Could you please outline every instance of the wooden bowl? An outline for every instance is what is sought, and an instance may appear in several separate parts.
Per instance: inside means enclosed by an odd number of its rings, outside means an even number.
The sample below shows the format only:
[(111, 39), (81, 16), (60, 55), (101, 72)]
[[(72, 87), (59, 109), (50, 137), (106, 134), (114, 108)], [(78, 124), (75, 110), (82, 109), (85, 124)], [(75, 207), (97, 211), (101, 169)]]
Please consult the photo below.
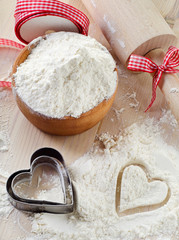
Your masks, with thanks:
[(22, 50), (16, 59), (12, 71), (12, 86), (15, 98), (18, 106), (21, 111), (28, 120), (35, 126), (44, 132), (56, 135), (72, 135), (81, 133), (91, 128), (95, 125), (101, 120), (102, 120), (109, 110), (113, 103), (117, 90), (117, 85), (115, 91), (111, 98), (103, 101), (98, 105), (92, 109), (84, 113), (77, 118), (67, 116), (63, 118), (55, 118), (49, 117), (35, 111), (28, 106), (21, 98), (16, 91), (16, 84), (13, 75), (16, 71), (18, 66), (27, 58), (30, 53), (32, 48), (38, 44), (33, 44), (30, 48), (27, 46)]

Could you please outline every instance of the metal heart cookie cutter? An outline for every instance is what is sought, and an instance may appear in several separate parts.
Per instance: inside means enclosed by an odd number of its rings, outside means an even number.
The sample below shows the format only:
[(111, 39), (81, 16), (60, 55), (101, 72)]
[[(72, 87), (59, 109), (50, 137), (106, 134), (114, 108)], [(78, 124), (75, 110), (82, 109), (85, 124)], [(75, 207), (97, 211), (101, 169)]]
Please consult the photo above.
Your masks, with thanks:
[[(33, 153), (30, 162), (30, 169), (22, 170), (16, 172), (11, 175), (8, 179), (6, 184), (6, 188), (8, 193), (11, 204), (16, 208), (20, 210), (34, 212), (43, 212), (63, 214), (69, 213), (73, 212), (74, 206), (74, 198), (73, 187), (67, 169), (66, 169), (64, 160), (62, 156), (59, 152), (52, 148), (42, 148)], [(34, 196), (37, 194), (38, 197)]]

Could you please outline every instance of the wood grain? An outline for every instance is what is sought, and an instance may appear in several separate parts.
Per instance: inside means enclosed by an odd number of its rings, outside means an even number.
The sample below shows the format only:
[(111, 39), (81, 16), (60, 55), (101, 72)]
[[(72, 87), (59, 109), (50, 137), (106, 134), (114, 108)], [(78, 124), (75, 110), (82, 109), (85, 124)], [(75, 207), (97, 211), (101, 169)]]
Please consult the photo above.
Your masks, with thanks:
[[(16, 105), (14, 98), (10, 90), (3, 90), (6, 96), (0, 100), (1, 113), (0, 114), (0, 127), (3, 126), (7, 132), (7, 136), (6, 137), (9, 142), (9, 151), (5, 152), (0, 152), (0, 166), (9, 173), (22, 169), (29, 168), (30, 158), (33, 152), (39, 148), (44, 147), (52, 147), (61, 152), (67, 165), (71, 163), (88, 151), (93, 144), (96, 134), (100, 134), (104, 132), (108, 132), (111, 134), (119, 134), (128, 126), (137, 121), (144, 119), (149, 116), (156, 118), (160, 118), (163, 109), (167, 109), (166, 102), (159, 88), (157, 91), (157, 98), (151, 110), (146, 115), (144, 111), (150, 101), (151, 93), (151, 77), (147, 74), (134, 74), (127, 71), (126, 70), (117, 59), (109, 44), (96, 23), (93, 20), (81, 1), (69, 0), (64, 2), (66, 2), (80, 9), (88, 15), (91, 21), (89, 35), (95, 38), (107, 47), (116, 60), (118, 65), (118, 70), (119, 82), (116, 97), (113, 106), (103, 121), (102, 121), (91, 129), (81, 134), (66, 137), (62, 136), (56, 136), (44, 133), (32, 125), (23, 115)], [(29, 232), (31, 228), (30, 224), (24, 214), (15, 210), (5, 221), (1, 222), (0, 226), (1, 240), (12, 240), (27, 235), (25, 231)], [(13, 30), (14, 26), (14, 21), (13, 16), (16, 0), (0, 0), (0, 37), (8, 38), (17, 41)], [(8, 48), (6, 49), (0, 49), (0, 57), (1, 61), (9, 60), (13, 62), (15, 53)], [(174, 136), (173, 132), (169, 139), (171, 143)], [(2, 76), (2, 72), (0, 72), (0, 76)], [(18, 222), (20, 222), (20, 229)]]
[(152, 1), (153, 0), (146, 1), (138, 0), (134, 1), (112, 0), (110, 2), (107, 0), (101, 0), (95, 1), (95, 5), (92, 1), (82, 0), (84, 4), (97, 24), (100, 26), (104, 35), (108, 41), (121, 62), (126, 65), (131, 54), (135, 54), (144, 55), (152, 49), (160, 47), (163, 48), (167, 48), (171, 45), (176, 43), (176, 39), (175, 35), (162, 17), (160, 13)]
[[(144, 55), (151, 51), (151, 50), (161, 48), (161, 54), (163, 49), (167, 49), (171, 45), (176, 45), (176, 38), (174, 33), (170, 28), (163, 18), (161, 17), (160, 13), (152, 1), (153, 0), (145, 1), (138, 0), (136, 1), (119, 1), (115, 0), (109, 1), (105, 0), (98, 0), (95, 6), (92, 1), (84, 0), (83, 1), (85, 5), (95, 20), (99, 25), (103, 31), (104, 34), (108, 40), (111, 44), (112, 48), (121, 62), (122, 62), (124, 66), (127, 66), (128, 60), (131, 54)], [(178, 88), (179, 84), (179, 79), (176, 75), (168, 74), (163, 73), (164, 77), (162, 79), (163, 84), (161, 85), (161, 89), (170, 107), (172, 112), (175, 116), (179, 122), (179, 94), (171, 94), (170, 91), (171, 88)], [(163, 60), (164, 52), (160, 55), (156, 53), (156, 58), (155, 56), (155, 52), (153, 52), (152, 57), (153, 60), (160, 56), (160, 60)]]

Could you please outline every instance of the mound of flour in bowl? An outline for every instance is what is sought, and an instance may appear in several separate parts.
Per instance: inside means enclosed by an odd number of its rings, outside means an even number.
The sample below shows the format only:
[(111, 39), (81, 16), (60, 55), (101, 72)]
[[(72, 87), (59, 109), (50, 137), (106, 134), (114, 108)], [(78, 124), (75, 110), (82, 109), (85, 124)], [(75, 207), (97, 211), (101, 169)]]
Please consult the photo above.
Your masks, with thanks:
[(117, 73), (115, 70), (116, 66), (115, 62), (107, 49), (94, 39), (75, 33), (60, 32), (47, 35), (46, 39), (41, 38), (37, 46), (32, 51), (26, 60), (18, 67), (17, 71), (14, 75), (17, 93), (26, 104), (33, 110), (50, 117), (61, 118), (65, 116), (79, 117), (83, 113), (88, 111), (96, 106), (105, 99), (109, 99), (115, 91), (117, 83)]

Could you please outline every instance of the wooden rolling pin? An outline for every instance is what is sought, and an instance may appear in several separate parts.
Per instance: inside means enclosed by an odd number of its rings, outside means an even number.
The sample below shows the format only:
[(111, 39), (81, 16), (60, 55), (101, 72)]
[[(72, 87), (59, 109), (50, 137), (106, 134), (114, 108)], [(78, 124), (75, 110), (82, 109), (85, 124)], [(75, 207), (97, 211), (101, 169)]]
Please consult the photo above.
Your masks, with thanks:
[(178, 0), (153, 0), (154, 3), (163, 17), (167, 22), (170, 26), (171, 27), (173, 27), (174, 24), (178, 14), (179, 10), (179, 4)]
[(175, 11), (177, 3), (177, 0), (153, 0), (154, 3), (160, 12), (164, 19), (167, 15), (173, 11)]
[[(166, 52), (169, 46), (176, 44), (177, 40), (175, 35), (171, 29), (165, 21), (152, 1), (153, 0), (109, 0), (82, 0), (88, 10), (95, 21), (100, 27), (120, 61), (127, 66), (129, 58), (131, 54), (144, 55), (148, 54), (149, 58), (158, 64), (163, 62), (164, 53), (163, 48)], [(179, 80), (176, 74), (167, 74), (163, 73), (159, 86), (163, 93), (171, 109), (177, 120), (179, 120)], [(176, 89), (175, 93), (171, 93), (171, 89)], [(151, 52), (149, 51), (156, 49), (156, 50)]]

